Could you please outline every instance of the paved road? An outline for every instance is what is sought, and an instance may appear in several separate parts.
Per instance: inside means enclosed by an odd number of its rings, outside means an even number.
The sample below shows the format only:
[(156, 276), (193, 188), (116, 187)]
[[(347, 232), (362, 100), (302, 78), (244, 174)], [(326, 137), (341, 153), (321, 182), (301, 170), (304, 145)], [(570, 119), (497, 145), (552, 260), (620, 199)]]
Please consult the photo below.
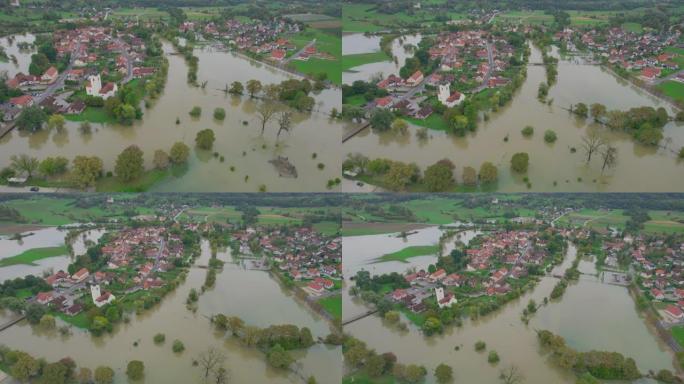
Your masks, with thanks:
[[(60, 74), (55, 82), (47, 87), (43, 92), (34, 97), (34, 104), (40, 104), (42, 101), (51, 96), (58, 90), (63, 88), (68, 72), (73, 68), (73, 64), (77, 57), (76, 55), (71, 55), (70, 62), (66, 69)], [(78, 52), (80, 49), (80, 42), (76, 46), (75, 52)]]
[(156, 256), (155, 263), (153, 269), (153, 271), (158, 271), (164, 249), (165, 249), (165, 241), (162, 237), (160, 244), (159, 250)]
[(488, 71), (485, 76), (482, 84), (475, 89), (472, 93), (478, 93), (488, 87), (488, 83), (491, 77), (493, 70), (494, 65), (493, 52), (492, 46), (490, 42), (486, 42), (486, 47), (488, 55)]
[(300, 56), (308, 47), (315, 45), (316, 41), (316, 39), (311, 40), (308, 44), (291, 56), (282, 61), (283, 64), (286, 64)]
[[(133, 72), (132, 61), (128, 51), (125, 49), (123, 49), (119, 51), (125, 57), (127, 61), (127, 74), (125, 78), (123, 79), (122, 84), (125, 84), (129, 82), (133, 79)], [(117, 43), (121, 44), (123, 46), (124, 43), (119, 39), (117, 39)]]
[(678, 71), (671, 74), (665, 77), (656, 79), (653, 83), (653, 85), (657, 85), (670, 80), (674, 80), (678, 75), (684, 73), (684, 69), (679, 71)]

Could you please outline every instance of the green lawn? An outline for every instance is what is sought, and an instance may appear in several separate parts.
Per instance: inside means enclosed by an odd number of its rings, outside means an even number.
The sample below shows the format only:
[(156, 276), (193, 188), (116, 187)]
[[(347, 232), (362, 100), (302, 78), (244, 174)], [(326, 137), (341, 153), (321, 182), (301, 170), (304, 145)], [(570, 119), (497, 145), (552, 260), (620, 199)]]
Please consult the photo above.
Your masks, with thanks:
[(667, 81), (658, 85), (657, 88), (662, 91), (665, 95), (674, 99), (678, 101), (684, 101), (684, 83), (676, 81)]
[(330, 236), (334, 235), (338, 233), (340, 229), (339, 223), (330, 221), (324, 221), (317, 223), (313, 224), (313, 228), (317, 231), (324, 235)]
[(641, 24), (632, 22), (628, 22), (623, 24), (623, 28), (628, 31), (636, 33), (641, 33), (643, 32), (643, 28)]
[(433, 113), (427, 118), (422, 120), (415, 118), (405, 118), (405, 120), (415, 125), (441, 131), (448, 131), (448, 126), (441, 114)]
[(674, 338), (680, 345), (684, 346), (684, 326), (675, 326), (671, 328), (671, 333)]
[(61, 312), (53, 311), (53, 315), (59, 318), (69, 324), (81, 329), (88, 329), (89, 324), (88, 317), (86, 312), (82, 312), (74, 316), (70, 316), (65, 314)]
[(99, 206), (95, 206), (87, 208), (81, 208), (74, 205), (74, 199), (55, 198), (42, 196), (33, 196), (29, 198), (16, 199), (3, 202), (4, 205), (18, 210), (22, 216), (26, 218), (31, 223), (52, 226), (56, 226), (74, 223), (75, 222), (86, 222), (99, 219), (99, 218), (123, 215), (123, 209), (117, 208), (113, 208), (105, 209)]
[(116, 123), (116, 120), (114, 118), (107, 114), (104, 108), (88, 107), (80, 114), (68, 114), (64, 116), (67, 120), (76, 122), (80, 122), (87, 121), (93, 123)]
[(342, 298), (340, 293), (336, 295), (332, 296), (319, 300), (318, 303), (329, 313), (333, 316), (336, 320), (341, 321), (342, 315)]
[(440, 249), (438, 245), (428, 245), (426, 246), (410, 246), (396, 252), (386, 254), (375, 260), (375, 262), (380, 262), (397, 261), (405, 263), (408, 263), (408, 259), (415, 257), (421, 256), (432, 255), (436, 255)]
[(294, 60), (290, 62), (297, 70), (307, 75), (314, 76), (319, 73), (326, 73), (328, 79), (334, 84), (339, 85), (342, 83), (342, 74), (340, 70), (340, 64), (338, 60), (328, 60), (315, 58), (311, 58), (306, 61)]
[(295, 35), (283, 36), (292, 42), (298, 49), (300, 49), (316, 38), (316, 48), (318, 51), (328, 53), (336, 59), (332, 60), (312, 58), (306, 61), (294, 60), (290, 62), (299, 71), (308, 74), (326, 73), (329, 80), (335, 84), (341, 84), (342, 78), (340, 67), (340, 61), (342, 49), (342, 41), (340, 36), (320, 29), (312, 28), (307, 29)]
[(346, 55), (342, 56), (342, 71), (347, 71), (352, 68), (366, 64), (385, 61), (390, 61), (391, 59), (385, 52), (380, 51), (376, 52), (366, 53)]
[(58, 256), (68, 255), (67, 247), (63, 245), (62, 246), (52, 247), (36, 248), (30, 249), (18, 255), (6, 258), (0, 260), (0, 267), (5, 267), (20, 264), (33, 265), (33, 266), (37, 265), (35, 262), (42, 259)]
[(365, 95), (356, 95), (349, 97), (345, 98), (344, 103), (345, 104), (353, 105), (358, 106), (362, 106), (367, 103), (367, 101), (364, 96)]

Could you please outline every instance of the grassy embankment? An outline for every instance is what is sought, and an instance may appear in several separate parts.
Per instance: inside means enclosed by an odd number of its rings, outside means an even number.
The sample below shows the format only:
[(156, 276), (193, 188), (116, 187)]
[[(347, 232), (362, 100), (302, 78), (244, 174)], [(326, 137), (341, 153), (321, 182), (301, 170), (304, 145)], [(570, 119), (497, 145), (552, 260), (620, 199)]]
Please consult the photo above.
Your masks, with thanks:
[(62, 245), (60, 246), (29, 249), (18, 255), (6, 258), (0, 260), (0, 267), (4, 267), (21, 264), (36, 266), (36, 261), (57, 256), (63, 256), (68, 254), (66, 246)]
[(419, 246), (410, 246), (402, 249), (396, 252), (386, 254), (377, 259), (375, 259), (374, 263), (387, 262), (392, 261), (396, 261), (404, 263), (408, 263), (408, 259), (415, 257), (431, 255), (435, 255), (439, 253), (440, 247), (437, 245), (423, 245)]

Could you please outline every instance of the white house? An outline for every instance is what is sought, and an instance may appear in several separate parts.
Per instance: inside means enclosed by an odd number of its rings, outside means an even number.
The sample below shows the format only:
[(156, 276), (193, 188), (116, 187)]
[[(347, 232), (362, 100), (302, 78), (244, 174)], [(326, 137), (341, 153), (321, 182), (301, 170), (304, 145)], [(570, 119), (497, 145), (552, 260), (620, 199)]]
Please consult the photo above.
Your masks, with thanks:
[(100, 74), (89, 76), (86, 83), (86, 94), (90, 96), (100, 97), (106, 100), (107, 99), (114, 96), (118, 90), (117, 84), (111, 82), (104, 85), (104, 87), (102, 86)]
[(457, 303), (457, 299), (455, 297), (452, 293), (447, 293), (445, 296), (444, 289), (441, 287), (437, 288), (435, 288), (435, 293), (437, 301), (438, 304), (440, 308), (448, 307), (452, 305)]
[(109, 292), (102, 293), (98, 284), (94, 284), (90, 286), (91, 291), (91, 295), (93, 302), (98, 308), (110, 303), (115, 300), (115, 296)]
[(463, 94), (457, 91), (451, 93), (449, 84), (439, 84), (438, 100), (444, 105), (449, 108), (453, 107), (460, 104), (465, 98)]

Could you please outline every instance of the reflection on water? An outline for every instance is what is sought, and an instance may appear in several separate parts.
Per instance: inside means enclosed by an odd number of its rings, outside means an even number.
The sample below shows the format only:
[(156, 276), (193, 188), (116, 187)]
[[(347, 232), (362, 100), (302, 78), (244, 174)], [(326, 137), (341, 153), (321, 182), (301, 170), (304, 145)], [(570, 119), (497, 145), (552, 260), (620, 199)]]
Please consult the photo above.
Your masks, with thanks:
[[(665, 126), (664, 133), (669, 149), (658, 149), (637, 144), (627, 134), (616, 132), (576, 118), (566, 110), (571, 104), (601, 102), (611, 109), (625, 109), (641, 106), (665, 107), (672, 112), (667, 104), (624, 82), (596, 66), (561, 61), (558, 68), (558, 83), (551, 88), (549, 99), (555, 99), (551, 107), (536, 100), (538, 85), (546, 79), (543, 66), (528, 66), (527, 79), (509, 104), (491, 115), (489, 121), (481, 121), (477, 132), (461, 138), (448, 135), (444, 132), (431, 130), (428, 141), (421, 141), (414, 135), (419, 127), (411, 126), (409, 135), (396, 138), (390, 133), (379, 134), (366, 130), (344, 144), (345, 153), (359, 152), (372, 158), (382, 157), (416, 163), (423, 169), (441, 159), (449, 158), (457, 165), (456, 176), (460, 181), (462, 166), (478, 167), (485, 161), (492, 161), (499, 169), (498, 190), (510, 192), (528, 191), (522, 175), (513, 174), (510, 170), (510, 158), (516, 152), (530, 153), (530, 165), (527, 175), (534, 191), (634, 191), (668, 191), (684, 189), (684, 180), (681, 176), (684, 164), (676, 159), (672, 151), (684, 147), (684, 125), (672, 122)], [(596, 158), (587, 166), (580, 139), (591, 132), (598, 132), (619, 151), (617, 167), (602, 173), (600, 159)], [(554, 130), (559, 138), (554, 145), (543, 141), (543, 132), (548, 129)], [(524, 138), (520, 132), (527, 124), (536, 128), (532, 138)], [(539, 51), (534, 47), (532, 61)]]
[[(278, 124), (274, 119), (268, 124), (264, 135), (260, 136), (260, 125), (255, 112), (258, 101), (249, 98), (226, 95), (223, 91), (226, 85), (235, 81), (260, 80), (263, 84), (278, 83), (291, 77), (282, 71), (210, 47), (198, 48), (195, 53), (199, 58), (198, 82), (208, 81), (205, 89), (188, 86), (186, 81), (187, 67), (182, 57), (173, 54), (171, 44), (163, 43), (169, 62), (169, 74), (164, 94), (148, 108), (143, 108), (143, 120), (128, 126), (93, 124), (93, 134), (79, 133), (79, 123), (69, 122), (62, 132), (44, 130), (34, 134), (14, 131), (0, 140), (0, 165), (8, 165), (12, 155), (25, 153), (40, 159), (50, 156), (60, 155), (72, 158), (77, 155), (96, 155), (103, 159), (106, 170), (112, 170), (117, 156), (124, 148), (132, 144), (138, 145), (145, 153), (146, 166), (151, 169), (154, 150), (162, 149), (168, 151), (174, 142), (181, 141), (193, 147), (187, 171), (175, 175), (154, 188), (164, 191), (257, 191), (262, 184), (269, 191), (326, 191), (326, 181), (339, 177), (341, 125), (328, 118), (331, 108), (340, 109), (339, 89), (326, 90), (314, 96), (316, 100), (315, 112), (309, 113), (294, 113), (292, 132), (283, 134), (277, 141)], [(268, 161), (278, 156), (287, 157), (297, 167), (299, 178), (280, 178), (276, 170)], [(194, 149), (195, 134), (206, 127), (215, 130), (216, 139), (212, 152)], [(203, 111), (201, 118), (193, 119), (187, 114), (194, 106), (201, 106)], [(225, 121), (218, 121), (213, 118), (214, 108), (226, 109)], [(318, 167), (319, 163), (324, 165), (323, 170)]]

